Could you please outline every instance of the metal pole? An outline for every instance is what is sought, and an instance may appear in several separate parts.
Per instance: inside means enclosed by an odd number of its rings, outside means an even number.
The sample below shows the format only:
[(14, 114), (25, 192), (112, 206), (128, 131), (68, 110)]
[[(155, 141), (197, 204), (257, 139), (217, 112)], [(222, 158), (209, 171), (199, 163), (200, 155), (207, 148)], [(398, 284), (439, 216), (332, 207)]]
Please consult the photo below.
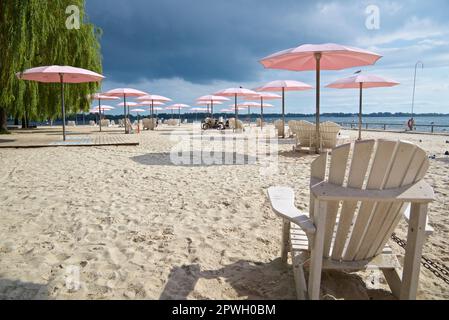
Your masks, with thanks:
[(153, 132), (154, 128), (154, 100), (151, 100), (151, 108), (150, 106), (151, 112), (151, 127), (150, 127)]
[(181, 126), (181, 110), (180, 112), (181, 108), (178, 108), (179, 114), (179, 126)]
[(235, 126), (234, 131), (235, 133), (237, 126), (238, 128), (238, 114), (237, 99), (237, 93), (235, 93)]
[(320, 70), (321, 66), (320, 65), (320, 61), (322, 56), (322, 52), (317, 52), (316, 54), (315, 52), (316, 66), (316, 136), (317, 142), (316, 149), (316, 153), (320, 153), (321, 140), (320, 137)]
[(263, 128), (263, 97), (261, 97), (261, 131)]
[(128, 132), (127, 125), (127, 121), (126, 106), (126, 94), (123, 95), (124, 103), (124, 120), (125, 134), (129, 133)]
[(214, 112), (213, 113), (214, 102), (215, 101), (211, 100), (211, 117), (213, 120), (213, 116)]
[(64, 84), (63, 75), (61, 72), (60, 76), (61, 90), (62, 108), (63, 132), (63, 141), (66, 141), (66, 135), (65, 118), (65, 107), (64, 90)]
[(359, 124), (358, 122), (359, 131), (358, 140), (362, 140), (361, 132), (362, 130), (362, 109), (363, 91), (363, 84), (361, 81), (360, 86), (360, 92), (359, 109)]
[(422, 67), (423, 70), (424, 66), (423, 62), (419, 61), (415, 64), (414, 80), (413, 93), (412, 100), (411, 117), (413, 120), (414, 112), (414, 102), (415, 98), (416, 84), (417, 68), (420, 63)]
[(282, 87), (282, 127), (282, 138), (285, 138), (285, 89), (286, 88)]
[(100, 132), (102, 132), (101, 116), (101, 98), (98, 99), (99, 103), (99, 120)]

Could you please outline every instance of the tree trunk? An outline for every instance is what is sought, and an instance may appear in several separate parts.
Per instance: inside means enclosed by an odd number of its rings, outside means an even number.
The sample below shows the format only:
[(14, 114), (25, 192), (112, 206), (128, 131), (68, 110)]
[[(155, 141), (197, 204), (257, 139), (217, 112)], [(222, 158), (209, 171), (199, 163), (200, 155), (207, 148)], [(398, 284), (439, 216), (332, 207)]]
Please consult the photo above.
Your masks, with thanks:
[(22, 129), (26, 129), (27, 127), (26, 118), (24, 117), (23, 116), (21, 120), (22, 128)]
[(9, 133), (7, 129), (7, 116), (6, 109), (0, 107), (0, 134), (4, 134)]

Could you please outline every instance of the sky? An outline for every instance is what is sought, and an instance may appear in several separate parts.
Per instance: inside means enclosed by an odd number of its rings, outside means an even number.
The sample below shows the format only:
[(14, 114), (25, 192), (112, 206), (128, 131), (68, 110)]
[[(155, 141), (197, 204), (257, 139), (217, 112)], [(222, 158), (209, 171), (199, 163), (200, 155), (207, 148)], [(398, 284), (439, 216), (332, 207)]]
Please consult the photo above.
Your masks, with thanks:
[[(315, 1), (289, 0), (137, 0), (86, 0), (88, 20), (103, 29), (101, 41), (103, 60), (103, 73), (106, 77), (103, 83), (103, 91), (119, 87), (130, 87), (171, 98), (175, 102), (195, 106), (195, 98), (231, 87), (242, 87), (252, 89), (273, 80), (297, 80), (315, 86), (315, 73), (264, 69), (259, 60), (272, 53), (304, 44), (333, 43), (353, 46), (373, 51), (383, 56), (374, 66), (322, 72), (321, 113), (336, 112), (354, 113), (358, 111), (358, 92), (354, 90), (325, 89), (324, 86), (340, 78), (349, 76), (358, 70), (386, 77), (401, 82), (400, 87), (368, 89), (364, 91), (364, 112), (410, 112), (411, 108), (415, 65), (417, 61), (423, 61), (424, 69), (418, 68), (415, 101), (415, 113), (432, 112), (449, 113), (449, 0), (420, 1), (416, 0), (368, 0)], [(286, 111), (292, 113), (315, 113), (315, 90), (286, 93)], [(275, 108), (265, 111), (280, 112), (280, 101), (274, 101)], [(373, 20), (377, 9), (379, 19)]]

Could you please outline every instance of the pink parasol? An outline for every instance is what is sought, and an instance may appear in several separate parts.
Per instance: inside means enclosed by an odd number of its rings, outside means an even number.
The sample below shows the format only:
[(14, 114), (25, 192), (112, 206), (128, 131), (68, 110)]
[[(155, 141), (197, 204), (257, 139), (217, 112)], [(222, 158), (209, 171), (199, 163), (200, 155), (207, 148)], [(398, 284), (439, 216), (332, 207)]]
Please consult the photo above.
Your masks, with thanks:
[(188, 108), (190, 108), (190, 106), (186, 104), (174, 104), (166, 108), (168, 110), (172, 110), (172, 119), (173, 117), (173, 110), (178, 110), (179, 112), (179, 127), (181, 124), (181, 109)]
[(106, 100), (110, 101), (114, 100), (118, 100), (121, 98), (117, 97), (107, 96), (101, 94), (101, 93), (97, 93), (90, 96), (91, 99), (95, 99), (98, 100), (98, 106), (100, 113), (100, 119), (99, 123), (100, 133), (102, 130), (101, 117), (101, 113), (102, 109), (101, 102), (102, 100)]
[(320, 134), (319, 130), (320, 120), (320, 74), (321, 70), (339, 70), (353, 67), (371, 65), (377, 62), (382, 56), (372, 52), (357, 48), (330, 43), (316, 45), (308, 44), (278, 52), (262, 59), (260, 62), (265, 68), (279, 69), (297, 71), (316, 71), (316, 126), (317, 146), (320, 146)]
[[(152, 103), (148, 106), (150, 106), (150, 111), (151, 115), (150, 118), (153, 119), (154, 111), (154, 106), (158, 105), (162, 105), (166, 103), (166, 102), (170, 102), (173, 101), (169, 98), (163, 96), (157, 95), (146, 95), (138, 98), (137, 99), (138, 101), (142, 101), (146, 103), (148, 101), (150, 101)], [(150, 130), (154, 130), (153, 126)]]
[(197, 99), (197, 101), (202, 101), (211, 103), (210, 104), (210, 113), (212, 118), (213, 116), (213, 111), (214, 103), (217, 104), (218, 104), (221, 102), (229, 101), (230, 99), (227, 98), (222, 96), (210, 95), (206, 95)]
[(344, 78), (336, 81), (326, 86), (327, 88), (346, 89), (359, 89), (360, 93), (359, 104), (359, 124), (358, 122), (359, 130), (359, 134), (358, 139), (361, 140), (362, 118), (363, 89), (367, 88), (390, 87), (399, 85), (399, 83), (393, 80), (386, 79), (382, 77), (374, 75), (364, 74), (359, 72), (351, 77)]
[(27, 80), (45, 83), (61, 83), (61, 89), (62, 115), (63, 119), (63, 140), (66, 141), (65, 116), (64, 85), (64, 83), (75, 83), (98, 82), (104, 79), (104, 76), (89, 70), (68, 66), (60, 66), (54, 65), (52, 66), (45, 66), (33, 68), (24, 71), (16, 74), (17, 77), (22, 80)]
[(257, 92), (257, 95), (247, 97), (248, 100), (256, 100), (260, 99), (260, 103), (261, 127), (262, 130), (263, 126), (263, 108), (265, 107), (264, 102), (265, 100), (269, 100), (280, 99), (283, 97), (277, 94), (266, 92)]
[(248, 97), (257, 94), (255, 91), (243, 88), (228, 88), (215, 93), (215, 95), (227, 97), (234, 97), (235, 103), (234, 102), (235, 108), (235, 114), (236, 122), (238, 119), (238, 107), (237, 109), (238, 104), (237, 101), (238, 97)]
[(102, 95), (118, 97), (123, 97), (124, 102), (121, 106), (125, 107), (124, 108), (125, 126), (125, 133), (129, 133), (130, 131), (127, 125), (127, 121), (129, 112), (129, 106), (126, 101), (127, 96), (128, 97), (139, 97), (143, 96), (148, 95), (147, 93), (142, 91), (130, 88), (119, 88), (108, 91)]
[[(302, 91), (309, 90), (313, 89), (313, 87), (305, 83), (297, 81), (291, 80), (276, 80), (278, 81), (273, 81), (263, 86), (256, 89), (258, 91), (282, 91), (282, 118), (283, 126), (285, 126), (285, 91)], [(285, 137), (285, 132), (282, 136)]]

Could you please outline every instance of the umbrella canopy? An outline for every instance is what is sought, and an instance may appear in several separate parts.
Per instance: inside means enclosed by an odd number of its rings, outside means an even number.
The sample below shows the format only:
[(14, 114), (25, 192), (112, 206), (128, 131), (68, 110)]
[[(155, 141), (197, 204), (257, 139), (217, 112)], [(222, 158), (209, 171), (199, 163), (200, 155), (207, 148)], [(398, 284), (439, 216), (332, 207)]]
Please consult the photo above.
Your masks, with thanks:
[[(149, 104), (147, 105), (150, 106), (150, 118), (153, 119), (154, 111), (154, 106), (160, 105), (164, 105), (165, 103), (173, 101), (171, 99), (163, 96), (157, 95), (146, 95), (138, 98), (137, 99), (138, 101), (142, 101), (142, 104), (139, 105), (143, 105), (143, 103)], [(154, 130), (154, 127), (152, 125), (151, 130)]]
[(45, 66), (28, 69), (15, 75), (20, 79), (23, 80), (35, 81), (45, 83), (61, 83), (61, 100), (63, 123), (63, 140), (66, 141), (65, 118), (65, 112), (64, 89), (64, 83), (75, 83), (98, 82), (104, 79), (105, 77), (99, 74), (89, 70), (68, 66), (62, 66), (55, 65), (51, 66)]
[(215, 95), (219, 96), (228, 97), (234, 97), (235, 103), (235, 114), (236, 122), (238, 119), (238, 107), (237, 109), (238, 103), (237, 104), (238, 97), (245, 97), (252, 96), (258, 93), (255, 92), (255, 91), (243, 88), (228, 88), (215, 93)]
[[(319, 121), (320, 123), (320, 76), (321, 70), (340, 70), (353, 67), (371, 65), (377, 62), (382, 56), (366, 50), (331, 43), (325, 44), (307, 44), (275, 53), (267, 57), (263, 58), (260, 62), (265, 68), (279, 69), (297, 71), (316, 71), (316, 126), (317, 146), (319, 146), (320, 142)], [(317, 153), (320, 149), (317, 147)]]
[[(256, 100), (260, 99), (260, 107), (261, 125), (260, 125), (262, 130), (263, 128), (264, 119), (263, 114), (263, 108), (265, 107), (264, 102), (266, 100), (282, 99), (282, 96), (281, 96), (277, 94), (266, 92), (257, 92), (257, 95), (247, 97), (247, 99), (252, 100)], [(271, 106), (272, 108), (272, 105), (268, 105)]]
[(91, 109), (94, 110), (101, 110), (101, 111), (105, 110), (107, 111), (114, 110), (115, 108), (111, 106), (106, 105), (102, 105), (101, 108), (101, 109), (97, 107)]
[[(130, 131), (127, 124), (127, 120), (129, 111), (129, 106), (125, 100), (129, 97), (139, 97), (143, 96), (148, 95), (147, 93), (136, 89), (130, 88), (118, 88), (105, 92), (104, 95), (109, 96), (119, 97), (123, 97), (124, 102), (122, 106), (124, 107), (125, 127), (125, 133), (129, 133)], [(128, 106), (128, 111), (127, 109)]]
[(117, 106), (122, 107), (126, 106), (129, 107), (135, 107), (139, 106), (139, 104), (135, 102), (124, 102), (117, 104)]
[(205, 108), (193, 108), (191, 109), (190, 110), (190, 111), (195, 112), (207, 112), (207, 109)]
[(114, 100), (118, 100), (120, 99), (119, 97), (107, 96), (100, 93), (97, 93), (89, 96), (90, 99), (94, 99), (98, 100), (98, 105), (100, 116), (99, 126), (100, 132), (102, 131), (101, 114), (102, 108), (101, 101), (105, 101), (106, 100), (110, 101)]
[(131, 109), (130, 112), (140, 113), (145, 112), (147, 111), (143, 109), (135, 108), (137, 109)]
[(139, 103), (138, 101), (137, 106), (149, 106), (147, 107), (161, 106), (165, 104), (166, 103), (160, 102), (144, 101), (140, 102)]
[[(282, 117), (283, 127), (285, 127), (285, 91), (302, 91), (309, 90), (313, 89), (313, 87), (305, 83), (297, 81), (291, 80), (278, 80), (267, 83), (263, 86), (256, 89), (258, 91), (282, 91)], [(283, 131), (283, 137), (285, 137), (285, 133)]]
[(359, 89), (360, 93), (359, 104), (359, 124), (358, 122), (359, 130), (359, 134), (358, 139), (361, 140), (362, 118), (363, 91), (363, 89), (370, 88), (387, 87), (391, 87), (399, 85), (399, 82), (381, 77), (376, 75), (358, 73), (352, 76), (338, 80), (326, 86), (327, 88), (346, 89)]
[(163, 96), (157, 95), (145, 95), (140, 97), (139, 97), (135, 100), (142, 101), (146, 101), (163, 102), (169, 102), (173, 101), (169, 98)]
[(208, 102), (210, 105), (211, 116), (213, 116), (213, 110), (214, 104), (220, 104), (220, 102), (223, 102), (231, 100), (227, 98), (222, 96), (210, 95), (206, 95), (197, 99), (197, 101), (199, 101)]

